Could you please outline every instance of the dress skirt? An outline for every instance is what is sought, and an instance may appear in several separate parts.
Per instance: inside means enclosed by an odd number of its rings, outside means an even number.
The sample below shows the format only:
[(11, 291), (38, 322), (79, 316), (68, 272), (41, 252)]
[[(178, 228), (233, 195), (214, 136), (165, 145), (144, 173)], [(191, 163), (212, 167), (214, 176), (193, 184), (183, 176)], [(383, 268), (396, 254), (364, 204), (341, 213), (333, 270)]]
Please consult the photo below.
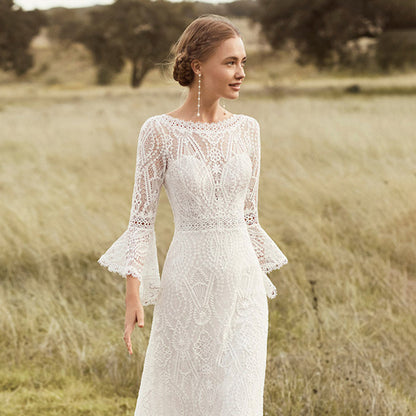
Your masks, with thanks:
[(263, 416), (263, 393), (267, 352), (268, 306), (263, 274), (248, 235), (247, 227), (243, 225), (234, 229), (222, 230), (175, 231), (163, 268), (159, 298), (154, 307), (152, 327), (144, 363), (135, 416)]

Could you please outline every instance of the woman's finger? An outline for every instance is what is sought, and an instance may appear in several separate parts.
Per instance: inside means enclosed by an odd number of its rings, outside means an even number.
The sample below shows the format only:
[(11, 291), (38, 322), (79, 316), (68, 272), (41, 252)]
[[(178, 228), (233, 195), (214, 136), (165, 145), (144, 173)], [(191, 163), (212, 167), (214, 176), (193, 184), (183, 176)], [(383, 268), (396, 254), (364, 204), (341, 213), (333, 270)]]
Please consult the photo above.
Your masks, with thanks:
[(130, 326), (126, 326), (123, 338), (128, 350), (130, 355), (133, 353), (132, 348), (131, 339), (131, 335), (132, 329), (131, 331)]
[(123, 338), (130, 355), (133, 353), (131, 339), (131, 335), (134, 329), (136, 322), (138, 327), (143, 328), (144, 326), (144, 311), (142, 306), (137, 309), (130, 309), (130, 308), (126, 310), (125, 321), (125, 329)]
[(124, 340), (130, 354), (131, 356), (132, 352), (131, 335), (134, 329), (136, 318), (134, 313), (128, 312), (127, 314), (126, 312), (125, 323), (124, 336)]

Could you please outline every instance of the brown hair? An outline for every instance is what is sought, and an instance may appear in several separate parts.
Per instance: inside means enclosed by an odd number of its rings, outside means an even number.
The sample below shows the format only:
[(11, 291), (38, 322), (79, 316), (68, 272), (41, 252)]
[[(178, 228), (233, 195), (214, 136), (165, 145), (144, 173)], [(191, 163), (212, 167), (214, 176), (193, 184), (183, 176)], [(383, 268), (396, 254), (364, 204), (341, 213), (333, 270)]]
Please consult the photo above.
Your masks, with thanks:
[(171, 49), (171, 53), (174, 57), (173, 62), (173, 77), (180, 85), (185, 86), (191, 85), (194, 79), (194, 72), (191, 66), (191, 62), (196, 58), (202, 62), (210, 57), (221, 43), (226, 40), (237, 36), (242, 37), (239, 29), (226, 17), (214, 14), (205, 14), (200, 16), (188, 25), (178, 40)]

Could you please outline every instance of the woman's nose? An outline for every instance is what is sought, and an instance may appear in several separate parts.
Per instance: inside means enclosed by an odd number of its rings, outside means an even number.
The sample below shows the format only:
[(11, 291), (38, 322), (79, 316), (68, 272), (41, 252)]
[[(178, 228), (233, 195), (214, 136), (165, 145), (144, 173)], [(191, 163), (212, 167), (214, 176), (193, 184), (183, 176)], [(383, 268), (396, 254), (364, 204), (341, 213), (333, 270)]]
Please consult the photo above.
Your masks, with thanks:
[(240, 66), (238, 71), (237, 72), (237, 77), (238, 79), (246, 77), (245, 76), (244, 68), (241, 66)]

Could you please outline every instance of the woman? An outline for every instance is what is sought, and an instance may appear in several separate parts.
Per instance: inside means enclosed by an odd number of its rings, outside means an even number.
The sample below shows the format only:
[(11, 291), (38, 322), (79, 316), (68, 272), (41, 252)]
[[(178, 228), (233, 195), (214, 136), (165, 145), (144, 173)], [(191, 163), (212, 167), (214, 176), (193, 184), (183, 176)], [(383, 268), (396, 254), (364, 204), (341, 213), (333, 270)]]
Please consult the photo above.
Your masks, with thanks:
[[(259, 416), (263, 414), (263, 396), (266, 361), (268, 318), (267, 297), (274, 298), (277, 290), (265, 273), (287, 264), (287, 258), (259, 224), (257, 207), (260, 166), (260, 130), (257, 120), (245, 114), (232, 114), (220, 107), (219, 98), (237, 99), (244, 76), (246, 54), (239, 30), (226, 18), (216, 15), (202, 15), (189, 25), (172, 49), (175, 54), (173, 76), (181, 85), (189, 87), (189, 94), (181, 107), (171, 112), (150, 117), (143, 124), (138, 137), (137, 160), (131, 212), (128, 228), (99, 260), (100, 264), (127, 278), (126, 293), (125, 340), (128, 350), (132, 355), (131, 334), (135, 325), (144, 326), (143, 305), (154, 304), (153, 321), (143, 369), (135, 416)], [(154, 223), (162, 183), (166, 190), (174, 216), (175, 232), (167, 253), (160, 281), (157, 257)]]

